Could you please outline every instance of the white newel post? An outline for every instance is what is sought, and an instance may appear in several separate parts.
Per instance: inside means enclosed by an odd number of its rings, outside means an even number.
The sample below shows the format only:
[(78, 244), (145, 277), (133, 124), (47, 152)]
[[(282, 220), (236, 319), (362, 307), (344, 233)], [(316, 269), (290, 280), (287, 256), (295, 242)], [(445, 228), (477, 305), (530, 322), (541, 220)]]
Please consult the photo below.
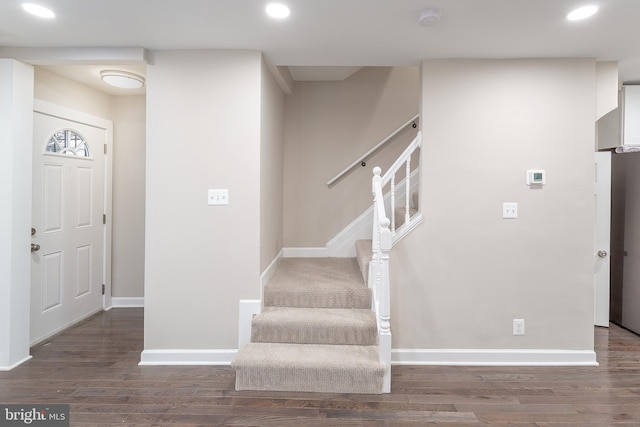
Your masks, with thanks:
[(383, 392), (386, 393), (390, 392), (391, 376), (391, 359), (392, 339), (390, 325), (390, 296), (389, 255), (392, 245), (392, 234), (388, 227), (389, 219), (385, 218), (380, 221), (380, 256), (379, 265), (381, 280), (379, 303), (379, 353), (380, 361), (384, 364), (386, 368), (383, 386)]
[(383, 393), (389, 393), (391, 381), (391, 347), (390, 312), (389, 265), (389, 255), (392, 245), (392, 232), (389, 226), (393, 227), (392, 221), (386, 216), (382, 191), (381, 169), (377, 166), (373, 171), (372, 188), (374, 203), (373, 241), (372, 240), (373, 254), (370, 271), (370, 279), (374, 279), (376, 283), (372, 286), (374, 293), (374, 307), (377, 317), (379, 341), (379, 361), (385, 365), (385, 373), (383, 385)]

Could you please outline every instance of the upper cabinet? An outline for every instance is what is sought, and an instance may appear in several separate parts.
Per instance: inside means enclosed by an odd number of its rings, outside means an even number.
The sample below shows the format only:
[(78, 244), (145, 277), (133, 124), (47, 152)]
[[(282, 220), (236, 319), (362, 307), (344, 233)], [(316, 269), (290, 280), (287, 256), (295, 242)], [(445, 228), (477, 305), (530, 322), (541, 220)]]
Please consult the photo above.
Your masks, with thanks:
[(622, 147), (636, 147), (640, 149), (640, 85), (623, 85), (619, 95), (619, 108), (613, 110), (597, 121), (598, 150), (601, 150)]
[(640, 146), (640, 85), (624, 85), (622, 92), (622, 115), (622, 145), (627, 146)]

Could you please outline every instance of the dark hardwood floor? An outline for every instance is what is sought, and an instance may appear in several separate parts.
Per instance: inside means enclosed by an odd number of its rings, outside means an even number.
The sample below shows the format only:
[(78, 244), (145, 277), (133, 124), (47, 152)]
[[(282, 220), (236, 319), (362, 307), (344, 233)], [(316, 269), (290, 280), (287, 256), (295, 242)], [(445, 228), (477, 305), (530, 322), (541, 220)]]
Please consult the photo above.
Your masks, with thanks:
[(351, 395), (304, 393), (234, 392), (234, 371), (229, 367), (193, 366), (139, 367), (138, 362), (143, 346), (143, 309), (115, 309), (94, 316), (32, 349), (33, 359), (9, 372), (0, 372), (0, 403), (67, 403), (71, 405), (71, 425), (76, 426), (170, 426), (380, 426), (575, 426), (640, 426), (640, 337), (614, 325), (610, 329), (596, 328), (595, 333), (599, 367), (473, 367), (405, 366), (392, 368), (392, 393), (385, 395)]

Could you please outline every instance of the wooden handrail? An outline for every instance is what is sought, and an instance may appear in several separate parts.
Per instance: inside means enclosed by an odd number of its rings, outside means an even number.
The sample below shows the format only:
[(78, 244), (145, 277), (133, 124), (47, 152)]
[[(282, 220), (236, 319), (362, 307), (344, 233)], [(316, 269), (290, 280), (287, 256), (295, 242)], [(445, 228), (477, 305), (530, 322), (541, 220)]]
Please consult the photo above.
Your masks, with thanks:
[(417, 120), (419, 120), (419, 114), (413, 117), (390, 134), (375, 146), (357, 159), (339, 173), (337, 175), (327, 182), (327, 186), (331, 187), (346, 174), (359, 165), (365, 160), (394, 138), (398, 134), (408, 126), (412, 124)]

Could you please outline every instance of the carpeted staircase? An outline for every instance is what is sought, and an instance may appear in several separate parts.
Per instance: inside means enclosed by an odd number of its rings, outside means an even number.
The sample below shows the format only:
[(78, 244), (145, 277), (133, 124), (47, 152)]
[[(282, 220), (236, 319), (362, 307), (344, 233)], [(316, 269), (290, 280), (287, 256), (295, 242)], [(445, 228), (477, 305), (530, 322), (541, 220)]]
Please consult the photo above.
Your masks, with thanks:
[(357, 244), (359, 248), (358, 258), (285, 258), (264, 288), (264, 310), (253, 318), (251, 342), (240, 349), (232, 364), (236, 372), (236, 390), (291, 391), (382, 394), (385, 365), (379, 362), (376, 318), (371, 309), (371, 291), (365, 283), (371, 254), (371, 242), (362, 241)]

